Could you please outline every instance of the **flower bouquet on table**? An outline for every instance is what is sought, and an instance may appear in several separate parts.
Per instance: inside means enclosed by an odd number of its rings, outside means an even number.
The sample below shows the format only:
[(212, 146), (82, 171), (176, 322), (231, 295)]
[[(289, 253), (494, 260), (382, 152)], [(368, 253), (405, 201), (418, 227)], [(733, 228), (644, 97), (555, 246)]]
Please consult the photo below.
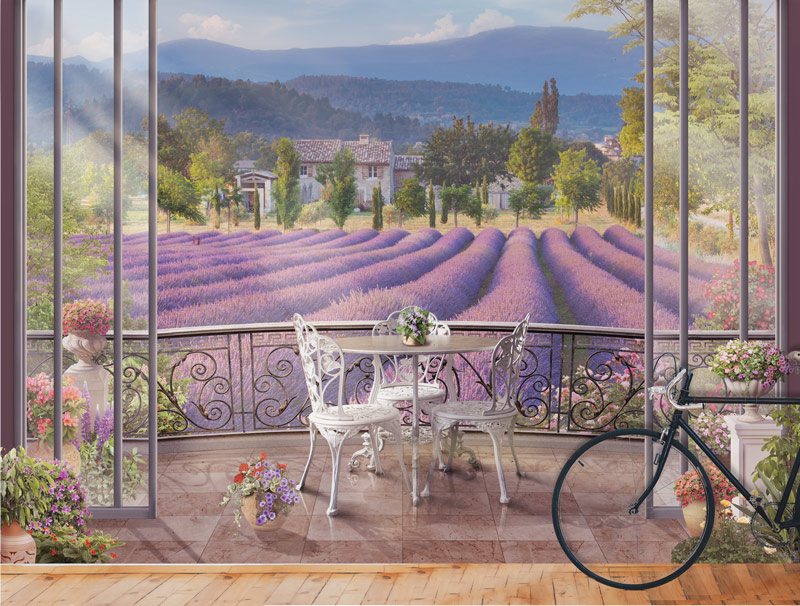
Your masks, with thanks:
[(248, 462), (241, 463), (232, 483), (228, 487), (220, 505), (225, 507), (231, 500), (238, 506), (234, 514), (235, 521), (239, 526), (242, 515), (256, 529), (268, 529), (278, 525), (276, 521), (290, 510), (292, 506), (300, 502), (301, 498), (294, 481), (286, 477), (286, 464), (267, 461), (266, 453), (262, 452), (259, 457)]
[[(27, 419), (39, 444), (30, 444), (28, 451), (30, 455), (47, 460), (53, 460), (54, 456), (54, 403), (55, 397), (53, 379), (43, 372), (27, 379)], [(65, 378), (62, 389), (62, 460), (66, 461), (76, 473), (80, 472), (80, 455), (74, 444), (78, 436), (80, 418), (87, 403), (82, 393), (72, 384), (70, 378)]]
[[(696, 537), (700, 535), (706, 519), (705, 492), (702, 480), (698, 472), (692, 469), (678, 477), (673, 487), (675, 495), (680, 502), (683, 509), (683, 514), (687, 529), (691, 536)], [(730, 501), (738, 493), (732, 483), (717, 468), (708, 468), (707, 472), (714, 494), (715, 502)]]
[(431, 314), (427, 310), (417, 307), (410, 307), (402, 312), (398, 317), (398, 322), (396, 332), (402, 337), (404, 345), (411, 346), (424, 345), (427, 340), (427, 336), (432, 324)]

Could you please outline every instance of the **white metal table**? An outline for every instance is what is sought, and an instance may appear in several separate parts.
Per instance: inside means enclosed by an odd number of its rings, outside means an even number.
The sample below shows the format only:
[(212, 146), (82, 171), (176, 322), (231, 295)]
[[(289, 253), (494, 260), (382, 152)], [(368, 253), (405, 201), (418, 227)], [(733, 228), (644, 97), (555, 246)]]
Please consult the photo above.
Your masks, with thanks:
[[(366, 336), (340, 337), (335, 340), (343, 352), (349, 354), (372, 355), (376, 369), (381, 364), (379, 356), (411, 356), (414, 369), (419, 368), (419, 357), (430, 355), (448, 355), (492, 351), (497, 342), (496, 338), (465, 335), (430, 335), (425, 345), (413, 346), (405, 346), (399, 335), (382, 335), (380, 336)], [(418, 394), (419, 386), (419, 373), (415, 371), (413, 375), (412, 390), (412, 408), (413, 412), (412, 431), (412, 458), (411, 489), (412, 501), (415, 506), (419, 503), (418, 470), (419, 428)], [(373, 384), (373, 395), (379, 386)]]

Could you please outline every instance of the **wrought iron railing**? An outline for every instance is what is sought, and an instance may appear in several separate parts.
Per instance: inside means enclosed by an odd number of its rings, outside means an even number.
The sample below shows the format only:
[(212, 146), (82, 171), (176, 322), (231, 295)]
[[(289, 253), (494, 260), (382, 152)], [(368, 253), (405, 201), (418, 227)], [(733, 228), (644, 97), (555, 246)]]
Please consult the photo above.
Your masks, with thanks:
[[(294, 333), (289, 322), (260, 325), (203, 327), (159, 330), (159, 435), (199, 435), (303, 429), (310, 406), (298, 361)], [(566, 325), (531, 325), (517, 395), (520, 429), (565, 433), (588, 433), (644, 424), (644, 333), (634, 330)], [(147, 435), (147, 381), (146, 332), (126, 331), (123, 364), (124, 429), (127, 437)], [(469, 354), (449, 360), (457, 398), (485, 398), (490, 392), (487, 354)], [(373, 369), (371, 357), (353, 357), (347, 372), (347, 396), (353, 402), (365, 401), (372, 384)], [(28, 375), (52, 369), (52, 332), (29, 332)], [(677, 367), (678, 334), (664, 333), (656, 336), (656, 376), (670, 377)], [(695, 368), (705, 367), (714, 349), (733, 335), (719, 332), (692, 333), (690, 363)], [(451, 322), (452, 332), (500, 337), (513, 329), (510, 323)], [(320, 331), (331, 335), (364, 334), (372, 330), (371, 322), (319, 322)], [(404, 410), (404, 422), (411, 422), (411, 410)], [(752, 338), (772, 339), (765, 332)], [(113, 373), (113, 364), (105, 360), (108, 371)]]

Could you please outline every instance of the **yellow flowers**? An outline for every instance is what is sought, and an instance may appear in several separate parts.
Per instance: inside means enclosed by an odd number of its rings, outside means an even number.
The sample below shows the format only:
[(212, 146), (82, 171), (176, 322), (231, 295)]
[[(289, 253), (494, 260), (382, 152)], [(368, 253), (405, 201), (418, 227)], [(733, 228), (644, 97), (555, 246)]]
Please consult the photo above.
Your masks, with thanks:
[(763, 548), (765, 553), (769, 555), (774, 555), (777, 551), (777, 549), (773, 547), (765, 546)]
[(731, 501), (730, 501), (726, 499), (722, 499), (721, 501), (720, 499), (720, 505), (725, 508), (727, 508), (731, 507), (732, 504)]
[(749, 524), (751, 519), (747, 516), (741, 516), (736, 518), (736, 522), (740, 524)]

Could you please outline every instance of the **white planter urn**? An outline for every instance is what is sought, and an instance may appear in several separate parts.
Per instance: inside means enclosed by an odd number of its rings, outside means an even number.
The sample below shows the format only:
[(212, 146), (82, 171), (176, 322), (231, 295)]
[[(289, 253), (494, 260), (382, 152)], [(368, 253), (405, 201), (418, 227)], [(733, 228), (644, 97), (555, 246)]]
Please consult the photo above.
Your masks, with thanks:
[[(725, 378), (723, 380), (729, 395), (739, 397), (750, 397), (755, 399), (765, 395), (772, 389), (769, 387), (765, 387), (760, 380), (740, 381), (735, 381)], [(744, 405), (744, 414), (739, 417), (739, 421), (750, 423), (759, 423), (765, 419), (758, 411), (758, 403), (749, 403)]]
[(105, 413), (108, 406), (108, 392), (109, 372), (96, 362), (97, 357), (104, 351), (107, 345), (106, 336), (87, 332), (77, 331), (68, 334), (62, 341), (64, 348), (76, 356), (79, 361), (68, 368), (64, 373), (65, 377), (69, 377), (77, 388), (88, 391), (90, 402), (89, 410), (91, 415), (95, 410), (101, 415)]

